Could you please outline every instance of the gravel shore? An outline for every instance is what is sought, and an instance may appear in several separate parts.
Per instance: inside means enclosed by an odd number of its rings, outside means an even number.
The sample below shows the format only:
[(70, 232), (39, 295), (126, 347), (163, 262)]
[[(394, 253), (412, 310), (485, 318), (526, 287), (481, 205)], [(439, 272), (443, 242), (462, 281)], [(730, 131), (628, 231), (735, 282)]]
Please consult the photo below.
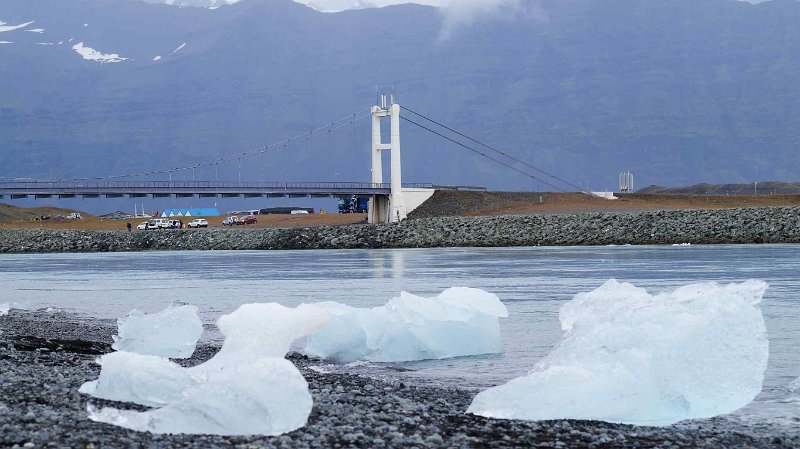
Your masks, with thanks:
[[(314, 400), (314, 408), (307, 427), (280, 437), (230, 437), (186, 435), (156, 435), (135, 432), (90, 421), (86, 411), (87, 403), (123, 407), (127, 405), (93, 399), (76, 392), (82, 383), (97, 377), (100, 368), (92, 362), (99, 354), (109, 351), (115, 324), (112, 320), (100, 320), (54, 311), (27, 312), (14, 310), (0, 319), (0, 447), (214, 447), (225, 446), (246, 448), (445, 447), (463, 448), (504, 447), (580, 448), (619, 447), (644, 448), (777, 448), (800, 447), (800, 437), (770, 433), (748, 433), (747, 429), (733, 428), (728, 421), (711, 420), (663, 428), (638, 427), (597, 422), (568, 421), (530, 422), (494, 420), (463, 414), (475, 393), (469, 390), (440, 388), (381, 381), (353, 375), (322, 373), (309, 368), (320, 362), (295, 354), (289, 357), (308, 380)], [(184, 365), (198, 364), (212, 356), (219, 348), (202, 345)]]
[(763, 208), (679, 210), (626, 213), (600, 213), (565, 215), (540, 215), (477, 217), (445, 217), (408, 220), (400, 224), (328, 226), (305, 228), (167, 230), (126, 232), (25, 229), (0, 230), (0, 253), (107, 252), (160, 250), (254, 250), (467, 247), (552, 246), (628, 244), (663, 244), (800, 243), (800, 207), (761, 207)]

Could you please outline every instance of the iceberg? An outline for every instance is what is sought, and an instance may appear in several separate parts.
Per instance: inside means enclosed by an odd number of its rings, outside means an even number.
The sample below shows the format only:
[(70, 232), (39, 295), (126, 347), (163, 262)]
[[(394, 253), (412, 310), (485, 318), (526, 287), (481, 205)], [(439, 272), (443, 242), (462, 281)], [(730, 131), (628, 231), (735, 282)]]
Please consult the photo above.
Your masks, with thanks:
[(101, 374), (98, 380), (87, 382), (80, 387), (79, 392), (91, 395), (99, 398), (123, 402), (130, 402), (151, 407), (160, 407), (180, 400), (183, 392), (195, 383), (188, 370), (162, 357), (125, 352), (114, 352), (100, 357), (97, 362), (102, 366)]
[(137, 310), (133, 310), (127, 315), (118, 319), (118, 334), (113, 337), (114, 341), (112, 348), (119, 351), (173, 358), (187, 358), (191, 356), (203, 331), (202, 323), (198, 315), (198, 307), (191, 305), (170, 305), (165, 309), (155, 314), (145, 314)]
[(708, 418), (732, 412), (750, 403), (761, 390), (768, 357), (768, 342), (760, 304), (767, 287), (766, 283), (754, 280), (726, 285), (711, 283), (688, 285), (669, 292), (653, 295), (633, 285), (611, 280), (592, 292), (579, 294), (561, 308), (559, 317), (564, 335), (558, 345), (526, 375), (481, 392), (470, 405), (468, 413), (495, 418), (533, 420), (566, 419), (598, 420), (628, 424), (665, 426), (685, 419)]
[(0, 303), (0, 316), (3, 316), (8, 314), (10, 310), (10, 304), (8, 303)]
[(99, 398), (129, 402), (157, 408), (142, 412), (108, 407), (100, 409), (89, 407), (89, 418), (140, 432), (233, 435), (279, 435), (304, 427), (314, 405), (307, 383), (297, 368), (284, 358), (295, 341), (307, 337), (307, 351), (344, 359), (386, 361), (415, 360), (499, 352), (502, 348), (498, 319), (509, 314), (496, 295), (475, 289), (453, 288), (434, 298), (424, 298), (405, 293), (379, 308), (359, 309), (336, 303), (306, 304), (291, 309), (278, 304), (247, 304), (218, 319), (217, 325), (225, 339), (219, 352), (209, 360), (195, 367), (184, 368), (168, 360), (180, 349), (190, 354), (197, 340), (188, 330), (197, 309), (170, 308), (151, 317), (135, 311), (120, 320), (120, 336), (113, 347), (120, 351), (100, 357), (101, 373), (97, 380), (85, 383), (79, 391)]
[(502, 341), (498, 318), (508, 317), (508, 311), (496, 295), (477, 289), (459, 287), (446, 290), (436, 297), (426, 298), (403, 292), (383, 306), (370, 309), (359, 309), (335, 303), (321, 303), (316, 306), (331, 313), (329, 321), (320, 329), (309, 336), (305, 348), (305, 354), (345, 363), (361, 360), (377, 362), (394, 362), (439, 359), (482, 354), (498, 353), (502, 351)]
[(231, 435), (262, 435), (275, 436), (290, 432), (304, 426), (312, 409), (313, 401), (305, 379), (291, 362), (278, 358), (266, 358), (254, 362), (229, 366), (224, 369), (208, 370), (203, 372), (203, 381), (196, 382), (182, 392), (177, 400), (157, 409), (141, 412), (106, 407), (99, 410), (89, 407), (90, 419), (137, 431), (145, 431), (153, 433), (169, 433)]
[(90, 419), (138, 431), (157, 433), (215, 434), (220, 435), (280, 435), (304, 426), (311, 412), (313, 402), (307, 383), (297, 368), (284, 358), (292, 342), (307, 335), (322, 326), (331, 316), (325, 309), (309, 304), (292, 309), (276, 304), (248, 304), (219, 319), (217, 324), (225, 339), (219, 352), (207, 362), (191, 368), (182, 368), (163, 357), (122, 352), (105, 355), (98, 360), (102, 367), (99, 379), (84, 384), (79, 391), (100, 398), (131, 402), (158, 408), (142, 412), (107, 407), (102, 409), (89, 408)]

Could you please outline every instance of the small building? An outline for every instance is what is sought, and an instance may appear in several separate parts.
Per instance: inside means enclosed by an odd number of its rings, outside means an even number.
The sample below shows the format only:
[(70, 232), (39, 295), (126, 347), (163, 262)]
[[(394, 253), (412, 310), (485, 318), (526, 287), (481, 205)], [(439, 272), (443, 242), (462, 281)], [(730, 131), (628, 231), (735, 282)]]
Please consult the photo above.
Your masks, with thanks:
[(164, 218), (175, 217), (203, 217), (218, 216), (220, 215), (218, 209), (214, 208), (184, 208), (182, 209), (168, 209), (161, 212), (160, 217)]

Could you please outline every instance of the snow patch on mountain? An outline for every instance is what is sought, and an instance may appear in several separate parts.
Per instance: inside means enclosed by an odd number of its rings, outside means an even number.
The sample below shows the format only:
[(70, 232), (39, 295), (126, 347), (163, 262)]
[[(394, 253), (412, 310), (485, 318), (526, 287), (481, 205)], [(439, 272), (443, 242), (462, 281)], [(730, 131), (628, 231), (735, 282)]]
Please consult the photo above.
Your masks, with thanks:
[(183, 43), (170, 53), (170, 55), (174, 54), (185, 47), (187, 45), (185, 42)]
[(33, 21), (32, 21), (18, 25), (8, 25), (6, 22), (0, 21), (0, 32), (7, 32), (15, 30), (24, 28), (33, 23), (35, 22)]
[(158, 55), (154, 57), (153, 60), (153, 61), (157, 61), (162, 59), (163, 58), (159, 55)]
[(96, 61), (100, 63), (112, 63), (121, 62), (126, 60), (129, 58), (124, 58), (117, 54), (104, 54), (92, 48), (85, 46), (83, 42), (80, 42), (71, 47), (86, 60)]
[(11, 44), (14, 42), (8, 41), (0, 41), (0, 44)]
[(45, 29), (41, 28), (37, 28), (35, 29), (31, 29), (23, 30), (27, 32), (32, 32), (42, 34), (44, 33)]
[(203, 7), (211, 9), (216, 9), (221, 6), (234, 4), (239, 2), (241, 0), (143, 0), (150, 3), (162, 3), (168, 5), (180, 7)]

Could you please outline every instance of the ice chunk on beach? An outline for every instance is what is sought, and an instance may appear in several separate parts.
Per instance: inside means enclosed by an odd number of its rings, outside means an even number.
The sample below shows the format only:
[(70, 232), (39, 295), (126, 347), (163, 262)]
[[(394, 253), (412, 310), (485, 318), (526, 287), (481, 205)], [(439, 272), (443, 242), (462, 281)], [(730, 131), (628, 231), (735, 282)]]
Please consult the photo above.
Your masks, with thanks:
[(652, 295), (630, 284), (610, 280), (595, 291), (579, 294), (560, 310), (560, 321), (565, 334), (560, 343), (525, 376), (482, 392), (473, 401), (467, 412), (494, 418), (535, 420), (560, 419), (584, 419), (643, 425), (668, 425), (685, 419), (706, 418), (731, 412), (747, 405), (761, 390), (768, 357), (768, 343), (760, 302), (767, 288), (767, 283), (754, 280), (726, 285), (711, 283), (688, 285), (669, 292)]
[[(217, 324), (225, 339), (220, 351), (209, 361), (192, 368), (181, 368), (162, 357), (173, 356), (171, 351), (156, 350), (159, 346), (173, 348), (175, 343), (175, 319), (155, 320), (156, 315), (174, 318), (177, 314), (173, 308), (149, 317), (136, 312), (120, 320), (120, 337), (115, 344), (115, 349), (123, 349), (121, 343), (157, 334), (153, 329), (172, 322), (172, 329), (142, 346), (150, 352), (161, 352), (160, 357), (121, 352), (102, 357), (100, 378), (81, 387), (82, 392), (103, 398), (127, 401), (160, 408), (143, 412), (119, 410), (114, 408), (90, 409), (90, 419), (139, 431), (173, 433), (235, 435), (279, 435), (304, 426), (311, 412), (312, 400), (307, 383), (295, 366), (283, 358), (294, 341), (307, 337), (315, 342), (311, 347), (324, 348), (333, 354), (381, 361), (410, 360), (451, 357), (501, 351), (501, 343), (498, 318), (507, 316), (507, 310), (495, 295), (478, 290), (462, 288), (449, 290), (434, 298), (423, 298), (405, 293), (381, 307), (373, 309), (358, 309), (335, 303), (303, 305), (292, 309), (276, 304), (248, 304), (219, 319)], [(136, 329), (131, 333), (123, 333), (122, 329)]]
[(202, 323), (198, 315), (198, 307), (191, 305), (170, 305), (165, 309), (155, 314), (145, 314), (137, 310), (133, 310), (127, 315), (118, 319), (118, 335), (114, 336), (114, 341), (112, 348), (116, 350), (172, 358), (186, 358), (191, 356), (203, 331)]
[(10, 304), (8, 303), (4, 303), (0, 304), (0, 316), (3, 316), (8, 314), (10, 310)]
[(224, 369), (206, 371), (206, 380), (194, 384), (183, 392), (180, 399), (161, 408), (143, 412), (104, 408), (100, 410), (90, 409), (90, 419), (115, 425), (133, 430), (160, 433), (210, 434), (223, 435), (264, 435), (275, 436), (295, 430), (305, 425), (312, 408), (313, 402), (305, 379), (291, 362), (281, 358), (265, 358), (254, 362), (229, 366)]
[(79, 391), (99, 398), (124, 402), (131, 402), (142, 405), (153, 407), (163, 406), (180, 400), (184, 391), (194, 384), (189, 372), (178, 365), (162, 357), (124, 352), (115, 352), (101, 356), (98, 362), (102, 367), (101, 374), (98, 380), (87, 382), (80, 387)]
[(163, 358), (120, 352), (102, 357), (99, 361), (102, 366), (100, 378), (81, 387), (81, 392), (103, 398), (127, 401), (161, 408), (143, 412), (118, 410), (113, 408), (90, 409), (90, 419), (140, 431), (159, 433), (214, 434), (223, 435), (277, 435), (292, 431), (305, 425), (312, 408), (312, 399), (307, 383), (295, 366), (283, 358), (294, 340), (305, 336), (322, 326), (330, 317), (329, 312), (317, 306), (305, 305), (292, 309), (276, 304), (248, 304), (217, 320), (217, 325), (225, 337), (222, 349), (210, 360), (193, 368), (182, 368)]
[(358, 360), (367, 360), (377, 362), (393, 362), (448, 358), (502, 352), (502, 342), (499, 325), (499, 318), (508, 316), (508, 311), (496, 295), (478, 289), (464, 288), (450, 288), (434, 298), (425, 298), (404, 292), (381, 307), (370, 309), (357, 309), (334, 303), (317, 304), (334, 315), (324, 327), (309, 337), (305, 349), (306, 354), (346, 363)]
[(330, 318), (330, 312), (318, 306), (303, 304), (295, 308), (288, 308), (276, 303), (267, 304), (245, 304), (229, 315), (223, 316), (217, 321), (217, 325), (225, 337), (222, 348), (212, 361), (223, 361), (227, 363), (237, 359), (244, 360), (267, 357), (284, 357), (288, 352), (292, 343), (296, 340), (306, 336), (322, 327)]

